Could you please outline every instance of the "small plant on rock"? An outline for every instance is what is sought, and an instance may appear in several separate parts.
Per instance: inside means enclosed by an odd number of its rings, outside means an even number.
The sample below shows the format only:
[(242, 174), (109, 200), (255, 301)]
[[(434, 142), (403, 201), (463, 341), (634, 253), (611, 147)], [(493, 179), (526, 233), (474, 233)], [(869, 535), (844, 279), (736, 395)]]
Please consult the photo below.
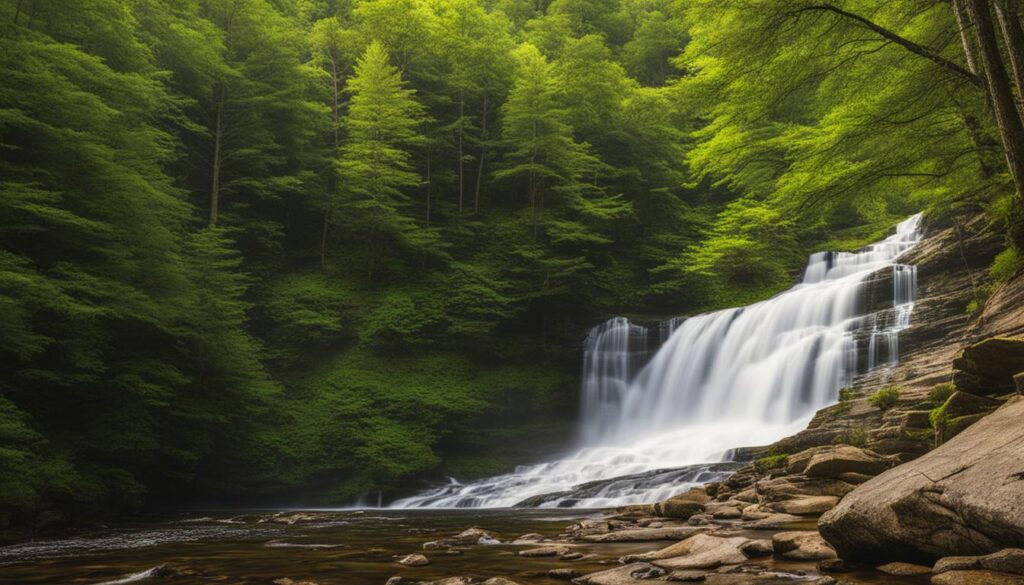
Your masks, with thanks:
[(900, 386), (890, 385), (879, 390), (867, 398), (870, 404), (884, 411), (894, 406), (898, 403), (901, 392)]
[(754, 461), (754, 465), (755, 471), (759, 474), (765, 474), (769, 471), (783, 466), (787, 455), (785, 454), (775, 454), (760, 458)]
[(943, 382), (935, 385), (928, 393), (928, 402), (943, 404), (956, 390), (955, 386), (950, 382)]
[(833, 442), (836, 444), (844, 444), (856, 447), (864, 447), (867, 445), (869, 436), (867, 430), (861, 426), (859, 427), (851, 428), (835, 438)]

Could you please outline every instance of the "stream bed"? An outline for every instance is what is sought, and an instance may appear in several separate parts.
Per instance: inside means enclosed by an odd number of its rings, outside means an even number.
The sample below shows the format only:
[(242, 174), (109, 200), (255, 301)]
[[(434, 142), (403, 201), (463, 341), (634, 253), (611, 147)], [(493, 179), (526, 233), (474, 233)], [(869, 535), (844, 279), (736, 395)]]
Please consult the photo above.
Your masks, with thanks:
[[(602, 516), (599, 510), (522, 509), (472, 510), (370, 510), (289, 512), (284, 514), (267, 511), (204, 512), (97, 530), (66, 538), (32, 541), (0, 547), (0, 584), (33, 584), (210, 583), (268, 585), (283, 577), (325, 585), (384, 585), (390, 576), (399, 575), (411, 580), (428, 580), (461, 575), (482, 580), (494, 576), (510, 577), (525, 585), (553, 585), (568, 582), (544, 575), (550, 569), (571, 568), (585, 574), (618, 566), (617, 558), (666, 546), (670, 542), (601, 543), (579, 544), (576, 549), (591, 557), (570, 563), (553, 558), (526, 558), (516, 555), (525, 545), (495, 544), (464, 547), (460, 554), (421, 549), (424, 542), (451, 536), (471, 526), (482, 527), (505, 543), (529, 532), (553, 537), (577, 520)], [(927, 579), (887, 576), (872, 570), (843, 574), (843, 581), (854, 584), (908, 585), (928, 583)], [(763, 560), (758, 562), (783, 571), (814, 571), (814, 563)], [(406, 567), (395, 563), (396, 556), (423, 552), (432, 562), (425, 567)], [(159, 567), (172, 573), (161, 578)], [(765, 538), (770, 535), (751, 533), (750, 537)]]

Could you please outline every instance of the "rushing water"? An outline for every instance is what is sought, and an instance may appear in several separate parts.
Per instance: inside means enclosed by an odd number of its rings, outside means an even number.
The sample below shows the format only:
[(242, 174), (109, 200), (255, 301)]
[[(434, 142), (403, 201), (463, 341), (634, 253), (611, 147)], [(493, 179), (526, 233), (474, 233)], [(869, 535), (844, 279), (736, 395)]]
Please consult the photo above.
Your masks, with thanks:
[[(897, 263), (899, 256), (919, 242), (920, 214), (899, 223), (893, 235), (856, 253), (821, 252), (811, 255), (801, 283), (764, 302), (665, 322), (652, 331), (619, 317), (593, 328), (585, 343), (582, 400), (582, 449), (568, 457), (548, 463), (519, 467), (515, 472), (463, 485), (455, 482), (394, 503), (395, 507), (502, 507), (520, 505), (602, 507), (654, 501), (690, 485), (720, 479), (730, 471), (703, 464), (725, 461), (734, 447), (767, 444), (802, 429), (815, 411), (835, 401), (839, 390), (864, 368), (874, 368), (898, 361), (898, 334), (909, 326), (916, 290), (915, 267)], [(887, 270), (892, 271), (892, 304), (879, 311), (868, 311), (866, 300), (869, 283)], [(680, 467), (684, 472), (664, 475), (664, 481), (627, 480), (623, 477)], [(652, 356), (652, 340), (662, 342)]]

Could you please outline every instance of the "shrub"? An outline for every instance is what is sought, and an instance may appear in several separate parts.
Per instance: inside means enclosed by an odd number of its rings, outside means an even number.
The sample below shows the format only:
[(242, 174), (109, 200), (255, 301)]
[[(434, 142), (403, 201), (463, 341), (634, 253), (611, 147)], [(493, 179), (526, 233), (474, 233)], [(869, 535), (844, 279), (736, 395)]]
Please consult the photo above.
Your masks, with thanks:
[(869, 403), (883, 411), (892, 407), (898, 402), (901, 390), (897, 385), (890, 385), (879, 390), (867, 398)]
[(833, 442), (836, 444), (844, 444), (857, 447), (866, 447), (868, 440), (868, 432), (863, 426), (850, 429), (835, 438)]
[(956, 390), (955, 386), (950, 382), (938, 383), (929, 391), (928, 396), (929, 402), (938, 403), (944, 403)]
[(774, 454), (755, 460), (754, 465), (756, 472), (760, 474), (764, 474), (773, 469), (781, 467), (784, 463), (787, 456), (786, 454)]
[(994, 282), (999, 283), (1005, 282), (1011, 279), (1016, 273), (1021, 265), (1019, 254), (1015, 247), (1010, 246), (997, 255), (992, 264), (989, 270), (992, 278)]
[(839, 402), (843, 403), (851, 401), (855, 397), (853, 388), (848, 387), (840, 390), (839, 393)]

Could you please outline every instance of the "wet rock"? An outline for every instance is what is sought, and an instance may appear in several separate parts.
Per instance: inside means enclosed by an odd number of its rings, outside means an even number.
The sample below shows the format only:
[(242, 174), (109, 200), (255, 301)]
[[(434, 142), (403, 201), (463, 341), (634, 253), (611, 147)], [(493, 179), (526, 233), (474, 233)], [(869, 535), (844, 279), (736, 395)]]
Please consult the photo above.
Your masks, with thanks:
[(823, 560), (837, 557), (835, 550), (816, 532), (810, 531), (790, 531), (778, 533), (772, 536), (772, 542), (775, 553), (789, 559), (798, 560)]
[(772, 542), (770, 539), (759, 539), (755, 540), (749, 540), (738, 548), (747, 558), (755, 558), (769, 556), (773, 554), (774, 550)]
[(932, 572), (937, 574), (949, 571), (962, 570), (972, 570), (981, 568), (979, 556), (950, 556), (939, 559), (933, 566)]
[(761, 520), (767, 518), (772, 514), (770, 511), (766, 511), (756, 504), (753, 504), (746, 507), (742, 510), (741, 519), (745, 521)]
[(658, 515), (653, 504), (638, 504), (636, 505), (629, 505), (616, 508), (616, 517), (627, 518), (641, 518), (654, 516)]
[(702, 488), (692, 488), (686, 492), (679, 494), (661, 502), (654, 504), (654, 510), (657, 515), (665, 517), (685, 519), (704, 510), (704, 505), (710, 501), (710, 498)]
[(389, 578), (385, 585), (402, 585), (406, 582), (402, 576), (397, 575)]
[(839, 445), (832, 448), (815, 453), (808, 462), (803, 474), (809, 477), (821, 477), (834, 478), (843, 473), (858, 473), (872, 476), (880, 474), (891, 466), (891, 461), (871, 451), (847, 445)]
[(839, 474), (837, 478), (845, 482), (852, 484), (860, 484), (865, 482), (874, 477), (870, 475), (852, 472), (845, 472)]
[(646, 563), (635, 563), (612, 569), (588, 574), (573, 580), (576, 585), (647, 585), (652, 576), (658, 574), (663, 575), (664, 571)]
[(430, 564), (429, 558), (421, 554), (409, 554), (398, 559), (396, 562), (403, 565), (413, 567), (424, 566)]
[(739, 519), (742, 515), (741, 502), (735, 502), (713, 503), (709, 503), (704, 505), (705, 512), (712, 515), (716, 519)]
[(802, 474), (813, 456), (819, 453), (827, 451), (834, 447), (829, 445), (827, 446), (820, 446), (812, 447), (786, 457), (786, 472), (791, 475)]
[(652, 561), (656, 566), (668, 569), (698, 569), (715, 568), (723, 565), (743, 563), (747, 558), (739, 548), (749, 540), (742, 537), (734, 537), (726, 538), (704, 534), (700, 534), (665, 548), (642, 555), (635, 555), (634, 560)]
[(297, 512), (283, 512), (272, 515), (268, 518), (261, 519), (260, 522), (266, 522), (278, 524), (293, 525), (299, 523), (307, 523), (317, 521), (321, 519), (312, 514)]
[(313, 581), (296, 581), (292, 579), (288, 578), (281, 578), (273, 581), (274, 585), (319, 585)]
[(679, 540), (708, 531), (707, 527), (680, 526), (676, 527), (646, 528), (629, 529), (602, 534), (586, 536), (581, 539), (590, 542), (637, 542), (667, 540)]
[(548, 570), (546, 574), (551, 578), (569, 580), (579, 577), (581, 573), (574, 569), (562, 568)]
[(819, 515), (833, 508), (838, 503), (839, 498), (835, 496), (804, 496), (796, 498), (772, 503), (769, 507), (773, 510), (779, 512), (796, 515)]
[(844, 558), (882, 560), (986, 554), (1010, 547), (1024, 547), (1024, 448), (1024, 424), (1024, 398), (1010, 401), (948, 442), (919, 458), (888, 471), (859, 486), (819, 520), (819, 530)]
[(566, 531), (566, 535), (571, 538), (579, 539), (588, 536), (609, 533), (612, 529), (612, 524), (607, 520), (583, 520), (569, 526)]
[(692, 516), (687, 520), (687, 524), (693, 526), (701, 526), (709, 524), (713, 522), (714, 517), (709, 514), (705, 514), (696, 514)]
[(965, 348), (959, 357), (954, 360), (953, 365), (954, 369), (953, 382), (958, 389), (978, 394), (997, 394), (1014, 390), (1013, 376), (1018, 373), (1024, 371), (1024, 339), (1001, 337), (993, 337)]
[(459, 546), (467, 546), (481, 544), (496, 544), (501, 543), (493, 535), (486, 531), (475, 527), (466, 530), (452, 537), (427, 542), (422, 545), (424, 549), (432, 549), (447, 548)]
[(830, 559), (825, 559), (818, 562), (816, 566), (819, 571), (824, 572), (840, 573), (849, 571), (850, 569), (849, 565), (842, 559), (838, 558), (834, 558)]
[(522, 557), (532, 558), (551, 557), (561, 557), (572, 552), (568, 546), (562, 545), (552, 545), (518, 551), (518, 555)]
[(989, 412), (997, 408), (1002, 405), (1001, 401), (995, 399), (977, 395), (962, 391), (957, 391), (950, 396), (942, 407), (946, 418), (953, 419), (965, 416)]
[(529, 534), (524, 534), (515, 539), (511, 544), (528, 544), (540, 542), (544, 539), (544, 536), (538, 533), (527, 533)]
[(992, 571), (974, 570), (965, 570), (963, 571), (952, 571), (946, 572), (932, 576), (931, 581), (932, 585), (1024, 585), (1024, 576), (996, 572)]
[(697, 571), (685, 570), (683, 571), (674, 571), (668, 576), (667, 580), (673, 582), (677, 582), (692, 583), (705, 581), (707, 574), (705, 571)]
[(805, 519), (798, 516), (781, 513), (774, 513), (762, 519), (742, 523), (738, 525), (741, 528), (752, 530), (777, 530), (795, 522), (799, 522)]
[(1024, 575), (1024, 549), (1015, 548), (1013, 549), (1005, 549), (988, 555), (978, 556), (963, 556), (945, 557), (939, 560), (933, 567), (932, 572), (939, 573), (955, 570), (970, 570), (979, 569)]
[(494, 577), (483, 581), (481, 585), (519, 585), (519, 583), (503, 577)]
[(892, 562), (876, 567), (876, 570), (886, 574), (897, 576), (913, 576), (931, 574), (932, 570), (930, 567), (910, 563), (898, 562)]
[(571, 561), (583, 559), (585, 555), (580, 552), (570, 552), (560, 556), (560, 560), (567, 561)]

